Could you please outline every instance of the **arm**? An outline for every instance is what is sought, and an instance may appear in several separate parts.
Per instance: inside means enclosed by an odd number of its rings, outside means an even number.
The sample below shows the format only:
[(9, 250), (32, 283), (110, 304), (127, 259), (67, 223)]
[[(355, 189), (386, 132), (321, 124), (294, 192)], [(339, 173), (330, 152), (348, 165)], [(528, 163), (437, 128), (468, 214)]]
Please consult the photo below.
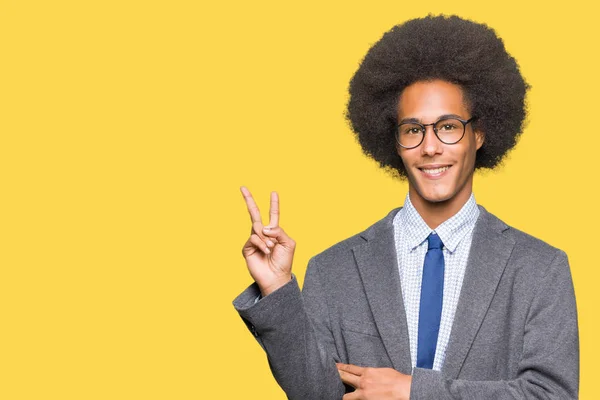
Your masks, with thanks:
[(258, 302), (247, 307), (257, 289), (251, 286), (234, 301), (234, 305), (247, 325), (267, 354), (271, 370), (275, 378), (290, 399), (310, 400), (315, 399), (342, 399), (345, 389), (336, 368), (336, 361), (339, 361), (329, 329), (326, 315), (328, 311), (325, 305), (314, 262), (310, 260), (302, 294), (295, 277), (288, 283)]
[(555, 258), (537, 289), (529, 309), (527, 321), (524, 330), (523, 354), (519, 366), (519, 372), (516, 379), (504, 381), (472, 381), (457, 379), (453, 380), (445, 379), (440, 372), (418, 368), (413, 370), (410, 400), (442, 399), (577, 399), (579, 382), (579, 347), (576, 304), (571, 276), (566, 255), (561, 251)]
[[(234, 305), (248, 327), (267, 354), (274, 377), (290, 399), (310, 400), (315, 399), (341, 399), (344, 393), (344, 386), (337, 372), (335, 361), (339, 360), (333, 345), (333, 337), (330, 332), (325, 294), (318, 276), (318, 270), (315, 262), (311, 260), (306, 274), (303, 293), (301, 293), (295, 278), (291, 273), (292, 256), (295, 244), (277, 225), (278, 219), (278, 200), (276, 195), (272, 195), (271, 229), (264, 231), (257, 208), (249, 192), (244, 187), (243, 191), (253, 223), (252, 235), (244, 247), (243, 252), (249, 270), (255, 282), (234, 300)], [(263, 298), (256, 302), (259, 293)], [(268, 240), (273, 241), (270, 246)]]

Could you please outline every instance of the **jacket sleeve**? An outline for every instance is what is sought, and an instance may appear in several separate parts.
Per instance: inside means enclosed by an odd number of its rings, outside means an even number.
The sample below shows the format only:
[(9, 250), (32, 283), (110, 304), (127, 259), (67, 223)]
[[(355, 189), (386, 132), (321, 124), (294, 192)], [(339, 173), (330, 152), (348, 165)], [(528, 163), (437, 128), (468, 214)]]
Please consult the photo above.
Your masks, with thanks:
[(578, 398), (579, 376), (579, 348), (577, 314), (574, 291), (568, 261), (565, 253), (560, 251), (535, 290), (535, 294), (529, 308), (527, 320), (524, 329), (524, 340), (522, 357), (516, 379), (499, 381), (473, 381), (457, 379), (445, 379), (440, 372), (414, 367), (410, 400), (439, 399), (530, 399), (565, 400)]
[(255, 282), (235, 299), (233, 304), (243, 320), (267, 354), (271, 370), (275, 378), (290, 399), (306, 400), (319, 399), (329, 400), (342, 399), (346, 389), (339, 376), (335, 363), (339, 361), (329, 323), (329, 311), (324, 290), (315, 261), (311, 259), (308, 266), (303, 289), (301, 294), (295, 275), (289, 283), (255, 303), (256, 297), (260, 294), (258, 287)]

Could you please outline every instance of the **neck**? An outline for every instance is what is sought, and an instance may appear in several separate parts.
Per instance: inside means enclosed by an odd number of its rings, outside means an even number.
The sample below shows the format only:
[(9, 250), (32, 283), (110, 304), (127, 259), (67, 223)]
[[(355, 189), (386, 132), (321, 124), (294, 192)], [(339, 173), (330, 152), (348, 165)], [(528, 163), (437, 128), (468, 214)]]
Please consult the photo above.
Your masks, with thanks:
[(411, 186), (409, 188), (410, 201), (428, 226), (432, 229), (436, 229), (441, 224), (456, 214), (466, 203), (469, 199), (472, 192), (472, 182), (468, 182), (457, 194), (450, 199), (438, 202), (429, 202), (417, 193), (415, 188)]

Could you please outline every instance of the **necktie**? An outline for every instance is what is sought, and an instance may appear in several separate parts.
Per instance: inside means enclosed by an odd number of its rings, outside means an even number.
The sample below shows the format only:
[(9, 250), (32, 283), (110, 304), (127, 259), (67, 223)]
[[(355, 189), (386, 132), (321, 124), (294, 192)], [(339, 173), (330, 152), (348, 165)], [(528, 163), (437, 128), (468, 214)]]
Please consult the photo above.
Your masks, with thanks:
[(442, 248), (443, 244), (437, 234), (431, 233), (428, 237), (428, 249), (425, 257), (422, 280), (420, 302), (418, 332), (417, 361), (417, 367), (432, 369), (435, 355), (441, 316), (443, 296), (444, 272), (444, 261)]

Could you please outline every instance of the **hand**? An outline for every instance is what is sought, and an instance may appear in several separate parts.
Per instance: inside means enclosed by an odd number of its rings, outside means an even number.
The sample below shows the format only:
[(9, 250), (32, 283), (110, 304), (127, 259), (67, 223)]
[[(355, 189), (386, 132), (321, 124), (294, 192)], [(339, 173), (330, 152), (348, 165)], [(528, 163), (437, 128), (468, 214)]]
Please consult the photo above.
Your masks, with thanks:
[(271, 193), (269, 226), (263, 227), (260, 212), (251, 194), (247, 188), (241, 186), (241, 191), (245, 199), (252, 223), (251, 235), (242, 250), (249, 272), (259, 287), (263, 298), (291, 280), (291, 271), (294, 251), (296, 244), (278, 225), (279, 219), (279, 200), (276, 192)]
[(344, 395), (342, 400), (364, 400), (379, 399), (409, 400), (412, 377), (401, 373), (391, 368), (374, 368), (360, 367), (355, 365), (336, 363), (342, 381), (356, 389), (355, 391)]

